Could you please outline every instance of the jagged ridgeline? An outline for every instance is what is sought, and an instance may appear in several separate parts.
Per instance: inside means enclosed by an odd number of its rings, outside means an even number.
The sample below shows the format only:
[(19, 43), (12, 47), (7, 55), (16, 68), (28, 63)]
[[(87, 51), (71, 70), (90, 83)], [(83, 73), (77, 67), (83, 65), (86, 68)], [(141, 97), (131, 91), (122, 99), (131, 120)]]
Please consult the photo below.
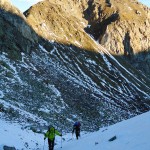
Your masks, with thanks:
[[(90, 22), (89, 15), (95, 12), (94, 6), (99, 4), (99, 7), (104, 6), (109, 9), (113, 6), (111, 2), (101, 1), (101, 5), (95, 1), (80, 1), (66, 0), (60, 1), (54, 0), (48, 1), (49, 0), (38, 3), (22, 14), (18, 9), (11, 5), (9, 1), (1, 1), (0, 6), (0, 95), (0, 110), (2, 113), (1, 117), (14, 121), (18, 121), (31, 126), (41, 126), (53, 124), (67, 131), (71, 129), (72, 125), (75, 120), (80, 120), (83, 125), (83, 130), (97, 130), (99, 127), (109, 125), (142, 113), (150, 110), (150, 81), (147, 74), (142, 73), (123, 58), (123, 54), (117, 55), (109, 53), (109, 48), (105, 48), (95, 41), (95, 32), (91, 31), (96, 28)], [(98, 28), (102, 31), (106, 32), (106, 30), (102, 30), (104, 26), (99, 23)], [(115, 18), (112, 24), (118, 19), (118, 11)], [(109, 40), (120, 42), (110, 38)], [(141, 8), (145, 8), (139, 4)]]

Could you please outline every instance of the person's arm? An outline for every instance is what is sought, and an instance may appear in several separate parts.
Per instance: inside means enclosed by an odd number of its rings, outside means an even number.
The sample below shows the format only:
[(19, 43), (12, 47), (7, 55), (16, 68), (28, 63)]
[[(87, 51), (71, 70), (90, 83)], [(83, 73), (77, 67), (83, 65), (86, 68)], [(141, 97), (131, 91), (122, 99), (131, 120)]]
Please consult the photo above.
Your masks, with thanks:
[(75, 126), (73, 126), (72, 134), (73, 134), (75, 130)]
[(49, 133), (49, 131), (47, 131), (44, 135), (44, 139), (46, 139), (48, 137)]
[(55, 130), (55, 134), (59, 136), (62, 136), (61, 132), (60, 134), (57, 130)]

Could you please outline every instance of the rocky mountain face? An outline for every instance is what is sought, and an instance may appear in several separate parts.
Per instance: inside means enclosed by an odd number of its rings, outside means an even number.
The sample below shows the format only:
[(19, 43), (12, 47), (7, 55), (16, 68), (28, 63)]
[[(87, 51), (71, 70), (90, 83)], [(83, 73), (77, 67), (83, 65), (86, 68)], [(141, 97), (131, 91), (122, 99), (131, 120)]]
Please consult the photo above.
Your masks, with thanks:
[[(150, 31), (148, 30), (150, 27), (150, 9), (135, 0), (125, 0), (121, 1), (115, 0), (84, 0), (78, 1), (70, 0), (72, 1), (66, 0), (61, 1), (59, 0), (48, 0), (37, 4), (34, 6), (25, 13), (28, 21), (38, 34), (43, 37), (47, 39), (53, 39), (58, 42), (68, 44), (72, 44), (82, 48), (87, 49), (93, 50), (95, 46), (91, 46), (90, 40), (85, 31), (94, 37), (93, 38), (106, 48), (111, 53), (114, 55), (120, 55), (136, 68), (144, 73), (149, 77), (150, 67), (150, 56), (149, 52), (150, 46)], [(81, 45), (78, 43), (82, 43)]]
[(85, 12), (86, 19), (88, 20), (88, 25), (89, 23), (90, 27), (86, 29), (87, 32), (93, 35), (95, 39), (99, 41), (99, 43), (109, 50), (112, 54), (116, 55), (120, 55), (124, 56), (124, 58), (136, 68), (144, 73), (149, 76), (150, 68), (150, 30), (148, 30), (150, 27), (150, 8), (147, 7), (141, 4), (135, 0), (125, 0), (121, 1), (115, 0), (108, 0), (104, 1), (92, 0), (94, 1), (89, 1), (89, 5)]
[[(96, 130), (103, 126), (109, 125), (142, 113), (150, 109), (150, 81), (148, 77), (142, 74), (119, 55), (111, 55), (108, 47), (107, 50), (94, 40), (95, 36), (93, 30), (97, 28), (90, 24), (90, 21), (88, 9), (93, 7), (93, 1), (96, 5), (96, 1), (58, 0), (46, 0), (35, 5), (23, 14), (9, 2), (5, 3), (0, 3), (0, 52), (0, 104), (1, 118), (20, 122), (27, 127), (44, 126), (50, 124), (63, 128), (66, 131), (70, 131), (75, 120), (80, 120), (83, 125), (82, 130)], [(110, 8), (112, 4), (104, 1), (105, 5)], [(115, 19), (119, 17), (117, 12)]]
[[(94, 48), (95, 43), (91, 41), (89, 36), (88, 36), (84, 30), (84, 29), (87, 25), (87, 21), (82, 17), (82, 13), (85, 1), (81, 2), (65, 0), (64, 1), (54, 0), (50, 1), (46, 0), (48, 1), (43, 1), (35, 5), (25, 12), (24, 13), (27, 18), (27, 20), (29, 23), (39, 36), (49, 40), (53, 40), (59, 43), (62, 43), (66, 45), (71, 45), (71, 44), (84, 49), (89, 50), (93, 50)], [(96, 46), (95, 50), (97, 51), (97, 47)]]
[(27, 53), (31, 50), (31, 47), (35, 44), (33, 43), (37, 43), (38, 39), (38, 37), (31, 27), (26, 23), (24, 15), (7, 0), (3, 0), (1, 1), (0, 2), (0, 25), (1, 23), (0, 32), (0, 46), (1, 52), (7, 52), (8, 54), (12, 59), (17, 57), (18, 59), (21, 57), (20, 54), (21, 51)]

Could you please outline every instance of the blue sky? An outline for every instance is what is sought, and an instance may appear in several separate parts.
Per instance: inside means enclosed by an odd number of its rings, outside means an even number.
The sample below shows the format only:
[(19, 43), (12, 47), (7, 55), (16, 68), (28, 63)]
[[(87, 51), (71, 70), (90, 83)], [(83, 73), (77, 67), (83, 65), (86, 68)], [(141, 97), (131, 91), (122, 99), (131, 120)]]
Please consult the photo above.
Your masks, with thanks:
[(150, 6), (150, 0), (137, 0), (140, 2), (148, 6), (149, 8)]
[[(42, 0), (11, 0), (12, 3), (23, 12), (29, 8), (31, 6), (35, 4), (40, 1)], [(141, 2), (146, 5), (150, 7), (150, 0), (139, 0), (137, 1)]]
[(23, 12), (25, 11), (30, 7), (40, 1), (43, 1), (41, 0), (10, 0), (12, 3), (14, 5), (18, 8)]

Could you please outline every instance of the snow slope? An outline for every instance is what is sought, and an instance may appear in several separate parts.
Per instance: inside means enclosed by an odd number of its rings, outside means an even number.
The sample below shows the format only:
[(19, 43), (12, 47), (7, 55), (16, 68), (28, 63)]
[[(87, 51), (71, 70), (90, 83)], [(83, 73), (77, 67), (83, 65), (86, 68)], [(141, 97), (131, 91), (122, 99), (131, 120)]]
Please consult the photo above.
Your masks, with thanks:
[[(61, 138), (57, 136), (55, 142), (56, 140), (55, 150), (113, 150), (149, 150), (150, 148), (150, 141), (149, 143), (150, 135), (149, 129), (150, 127), (150, 112), (148, 112), (128, 120), (126, 120), (111, 126), (102, 128), (99, 131), (85, 134), (83, 131), (81, 134), (81, 138), (78, 140), (74, 139), (76, 138), (70, 134), (67, 134), (63, 136), (62, 147), (61, 149)], [(12, 123), (1, 120), (0, 121), (0, 150), (3, 150), (3, 146), (5, 145), (15, 147), (19, 150), (23, 149), (21, 148), (28, 149), (32, 149), (36, 150), (39, 149), (39, 150), (43, 149), (47, 150), (47, 140), (44, 144), (43, 135), (41, 134), (34, 133), (26, 129), (22, 130), (21, 128), (22, 127), (17, 124), (12, 124)], [(117, 136), (116, 140), (110, 142), (109, 139), (113, 137), (113, 136)]]

